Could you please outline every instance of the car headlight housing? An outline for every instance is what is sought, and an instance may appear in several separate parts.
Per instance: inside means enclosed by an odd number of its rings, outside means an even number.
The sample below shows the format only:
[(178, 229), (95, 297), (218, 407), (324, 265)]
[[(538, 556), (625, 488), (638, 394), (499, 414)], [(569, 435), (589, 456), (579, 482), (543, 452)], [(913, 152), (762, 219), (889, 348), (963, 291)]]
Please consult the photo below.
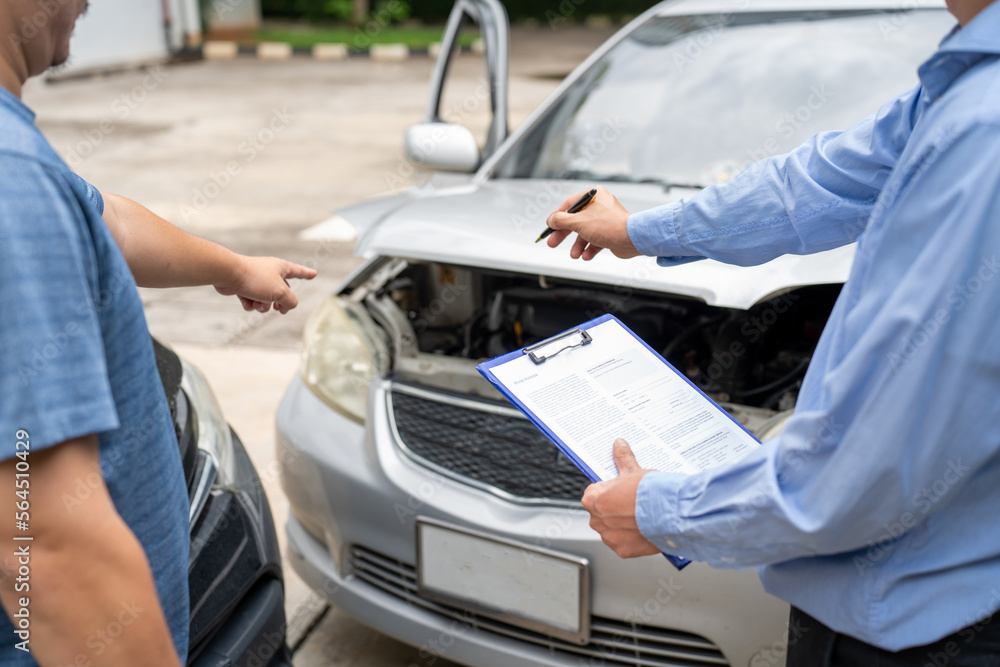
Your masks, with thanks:
[(181, 360), (183, 370), (181, 384), (195, 417), (196, 441), (199, 448), (211, 456), (215, 464), (216, 472), (215, 484), (227, 487), (231, 486), (236, 478), (235, 469), (236, 465), (231, 431), (216, 397), (204, 375), (195, 367), (182, 358)]
[(360, 424), (364, 423), (367, 411), (368, 391), (371, 381), (382, 374), (387, 369), (388, 353), (386, 345), (379, 330), (362, 306), (338, 297), (329, 297), (311, 316), (305, 328), (302, 362), (302, 376), (305, 383), (318, 397), (338, 412)]

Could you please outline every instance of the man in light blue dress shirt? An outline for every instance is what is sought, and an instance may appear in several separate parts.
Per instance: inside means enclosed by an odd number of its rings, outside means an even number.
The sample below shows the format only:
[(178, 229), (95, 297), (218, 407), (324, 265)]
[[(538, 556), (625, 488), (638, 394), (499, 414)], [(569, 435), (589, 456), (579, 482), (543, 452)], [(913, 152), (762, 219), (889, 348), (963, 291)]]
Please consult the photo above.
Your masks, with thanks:
[(789, 154), (754, 164), (729, 183), (712, 187), (689, 200), (631, 215), (605, 190), (585, 213), (563, 213), (574, 197), (549, 218), (552, 248), (576, 232), (571, 256), (588, 260), (605, 248), (624, 258), (652, 254), (665, 267), (707, 258), (740, 265), (759, 265), (783, 254), (809, 254), (858, 241), (856, 261), (814, 355), (794, 413), (783, 433), (740, 462), (691, 476), (641, 470), (624, 441), (614, 443), (621, 477), (589, 487), (583, 501), (604, 541), (624, 558), (666, 552), (726, 568), (759, 567), (765, 590), (793, 604), (793, 619), (809, 631), (789, 648), (789, 665), (1000, 665), (1000, 622), (989, 621), (1000, 606), (1000, 191), (1000, 1), (949, 0), (960, 26), (919, 70), (920, 84), (845, 132), (822, 133)]

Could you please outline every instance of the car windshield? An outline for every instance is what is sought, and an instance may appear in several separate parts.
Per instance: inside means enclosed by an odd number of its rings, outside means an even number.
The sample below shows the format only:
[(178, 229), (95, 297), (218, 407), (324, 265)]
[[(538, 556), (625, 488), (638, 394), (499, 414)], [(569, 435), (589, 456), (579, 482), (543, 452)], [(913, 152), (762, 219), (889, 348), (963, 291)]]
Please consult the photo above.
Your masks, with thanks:
[(648, 182), (701, 187), (728, 180), (748, 165), (768, 156), (788, 152), (819, 131), (845, 129), (917, 83), (916, 70), (934, 51), (955, 20), (944, 10), (920, 10), (904, 12), (766, 12), (739, 14), (659, 17), (650, 19), (599, 59), (525, 134), (502, 159), (494, 173), (499, 178), (540, 178)]

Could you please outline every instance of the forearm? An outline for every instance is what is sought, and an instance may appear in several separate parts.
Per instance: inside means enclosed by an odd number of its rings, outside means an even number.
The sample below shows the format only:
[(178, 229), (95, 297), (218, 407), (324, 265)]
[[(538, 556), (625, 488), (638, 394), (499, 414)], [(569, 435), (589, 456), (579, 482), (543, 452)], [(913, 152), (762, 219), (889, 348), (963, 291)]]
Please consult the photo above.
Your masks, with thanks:
[[(997, 283), (1000, 231), (994, 216), (1000, 205), (1000, 165), (988, 161), (970, 162), (969, 157), (994, 140), (996, 129), (986, 125), (940, 139), (946, 143), (901, 192), (893, 212), (880, 223), (879, 248), (862, 264), (859, 282), (845, 286), (850, 316), (832, 319), (833, 335), (824, 334), (802, 388), (796, 412), (781, 435), (736, 464), (684, 478), (651, 472), (639, 485), (636, 507), (639, 528), (650, 541), (675, 553), (726, 567), (762, 565), (810, 555), (843, 553), (879, 543), (928, 522), (955, 497), (975, 498), (993, 486), (1000, 433), (1000, 351), (993, 314), (1000, 311), (1000, 288)], [(964, 180), (948, 179), (961, 172)]]
[[(48, 548), (45, 541), (36, 539), (31, 546), (31, 587), (29, 592), (15, 593), (5, 590), (1, 598), (9, 614), (17, 608), (16, 597), (30, 595), (31, 625), (31, 650), (42, 667), (87, 663), (92, 666), (145, 665), (152, 667), (177, 667), (179, 662), (159, 601), (144, 551), (127, 526), (118, 518), (86, 544), (77, 543), (71, 548)], [(79, 662), (80, 655), (87, 659), (86, 663)]]
[(104, 219), (116, 240), (139, 286), (160, 288), (202, 285), (226, 285), (236, 283), (244, 266), (242, 257), (219, 245), (185, 232), (133, 201), (113, 194), (102, 193), (105, 201)]
[[(19, 581), (8, 571), (0, 580), (0, 602), (11, 619), (20, 607), (30, 609), (30, 650), (41, 666), (88, 664), (95, 666), (148, 665), (156, 667), (178, 667), (179, 661), (159, 599), (147, 557), (139, 541), (117, 512), (103, 480), (89, 489), (90, 495), (69, 509), (64, 502), (65, 492), (101, 469), (97, 435), (89, 435), (32, 453), (30, 486), (22, 487), (30, 500), (31, 541), (15, 541), (16, 532), (13, 520), (0, 527), (4, 547), (1, 561), (10, 569), (27, 568), (29, 575)], [(0, 488), (14, 490), (17, 458), (0, 462)]]
[(888, 175), (896, 163), (910, 133), (910, 114), (916, 91), (910, 91), (844, 132), (818, 134), (792, 152), (753, 164), (730, 182), (709, 187), (697, 195), (677, 203), (631, 215), (628, 225), (629, 235), (636, 248), (643, 254), (660, 257), (664, 266), (704, 258), (740, 265), (762, 264), (784, 254), (811, 254), (854, 242), (863, 231)]

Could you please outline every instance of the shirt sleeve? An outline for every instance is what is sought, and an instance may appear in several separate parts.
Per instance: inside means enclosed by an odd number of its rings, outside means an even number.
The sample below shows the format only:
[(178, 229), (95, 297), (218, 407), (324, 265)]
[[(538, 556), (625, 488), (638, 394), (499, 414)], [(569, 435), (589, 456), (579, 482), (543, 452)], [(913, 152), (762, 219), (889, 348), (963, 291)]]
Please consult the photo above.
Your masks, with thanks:
[(677, 265), (705, 258), (742, 266), (762, 264), (784, 254), (809, 254), (853, 243), (864, 230), (877, 197), (912, 133), (914, 109), (920, 94), (919, 87), (884, 105), (879, 111), (844, 132), (829, 132), (816, 135), (796, 150), (751, 165), (730, 182), (708, 188), (692, 198), (631, 215), (627, 229), (634, 246), (643, 254), (657, 257), (661, 266)]
[(105, 204), (102, 193), (97, 188), (81, 177), (74, 172), (71, 172), (71, 178), (75, 180), (78, 185), (83, 188), (86, 193), (88, 199), (98, 212), (102, 217), (104, 213)]
[(885, 525), (901, 523), (912, 529), (944, 507), (996, 458), (1000, 442), (1000, 340), (996, 333), (996, 315), (1000, 310), (1000, 224), (1000, 161), (986, 158), (985, 146), (995, 146), (999, 127), (983, 125), (959, 133), (954, 142), (928, 154), (881, 223), (887, 226), (869, 266), (885, 300), (867, 305), (857, 317), (868, 319), (853, 343), (822, 371), (815, 408), (796, 412), (783, 433), (741, 461), (692, 476), (650, 472), (640, 483), (635, 508), (641, 533), (665, 551), (722, 567), (746, 567), (785, 561), (797, 557), (843, 553), (870, 545), (885, 534)]
[(0, 157), (0, 313), (0, 339), (4, 348), (0, 358), (0, 460), (14, 456), (14, 432), (21, 429), (30, 432), (32, 451), (82, 436), (116, 429), (119, 424), (106, 367), (104, 340), (99, 322), (99, 308), (117, 296), (112, 284), (99, 282), (100, 275), (87, 218), (70, 185), (62, 176), (26, 158), (4, 155)]

